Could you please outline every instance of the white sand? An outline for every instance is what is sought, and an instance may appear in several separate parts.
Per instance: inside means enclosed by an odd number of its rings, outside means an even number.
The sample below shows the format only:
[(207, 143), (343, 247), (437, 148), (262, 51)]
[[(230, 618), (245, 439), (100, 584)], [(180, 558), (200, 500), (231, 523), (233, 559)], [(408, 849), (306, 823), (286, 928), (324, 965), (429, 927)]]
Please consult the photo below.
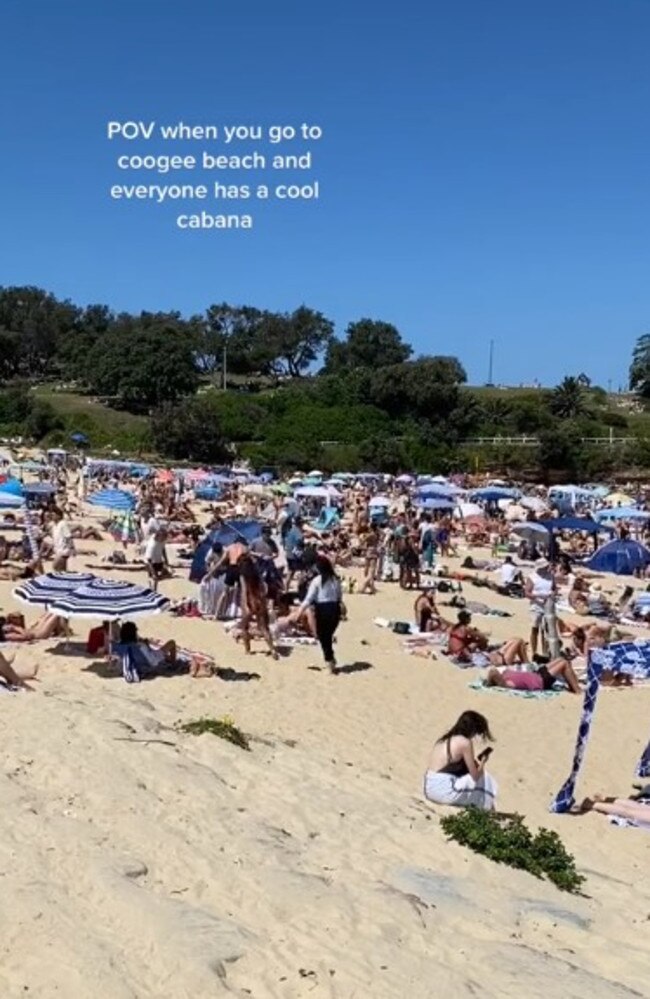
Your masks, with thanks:
[[(276, 664), (260, 653), (247, 658), (217, 623), (162, 616), (141, 621), (141, 631), (212, 653), (223, 667), (260, 673), (260, 680), (166, 678), (132, 686), (70, 650), (52, 655), (57, 641), (20, 649), (16, 662), (41, 666), (36, 693), (0, 694), (1, 753), (0, 872), (0, 996), (4, 999), (202, 999), (209, 996), (353, 999), (430, 999), (437, 996), (596, 997), (650, 996), (650, 834), (611, 827), (603, 816), (563, 817), (548, 814), (548, 801), (568, 774), (582, 699), (566, 694), (544, 702), (467, 689), (476, 672), (404, 654), (399, 637), (372, 625), (373, 616), (410, 617), (413, 597), (385, 584), (377, 597), (347, 597), (351, 620), (338, 632), (340, 662), (370, 662), (373, 668), (340, 677), (307, 666), (320, 664), (319, 649), (299, 648)], [(558, 831), (588, 878), (585, 897), (570, 896), (524, 873), (496, 865), (444, 840), (435, 810), (421, 800), (421, 779), (432, 741), (468, 706), (486, 713), (497, 739), (491, 768), (501, 788), (500, 807)], [(650, 733), (650, 689), (602, 691), (580, 791), (627, 794), (636, 761)], [(249, 754), (214, 737), (179, 735), (173, 725), (202, 715), (229, 716), (254, 739)], [(515, 619), (475, 618), (495, 636), (528, 632), (527, 605), (468, 588), (466, 596), (516, 611)], [(181, 576), (162, 586), (173, 597), (193, 590)], [(13, 608), (10, 583), (0, 584), (0, 606)], [(85, 639), (87, 623), (76, 623), (76, 638)]]

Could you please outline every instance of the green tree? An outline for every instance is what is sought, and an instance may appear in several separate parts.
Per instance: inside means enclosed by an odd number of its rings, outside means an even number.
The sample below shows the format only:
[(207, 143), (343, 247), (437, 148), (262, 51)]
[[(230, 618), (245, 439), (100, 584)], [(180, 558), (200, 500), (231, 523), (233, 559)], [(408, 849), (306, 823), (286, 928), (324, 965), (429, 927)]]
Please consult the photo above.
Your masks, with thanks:
[(644, 334), (638, 339), (634, 349), (632, 361), (629, 372), (630, 389), (634, 391), (645, 401), (650, 400), (650, 334)]
[(173, 402), (181, 397), (195, 392), (199, 381), (194, 355), (192, 335), (176, 314), (143, 314), (139, 318), (121, 315), (112, 327), (98, 339), (90, 354), (87, 375), (91, 389), (99, 394), (115, 398), (125, 408), (134, 412), (146, 411), (165, 402)]
[(153, 412), (151, 422), (151, 437), (153, 445), (159, 453), (177, 460), (185, 460), (206, 463), (218, 463), (232, 460), (233, 452), (219, 425), (212, 401), (205, 397), (197, 396), (191, 399), (185, 399), (175, 403), (165, 402)]
[(52, 294), (33, 286), (0, 288), (0, 330), (19, 335), (19, 372), (29, 378), (42, 377), (53, 372), (58, 344), (62, 337), (78, 327), (80, 310), (69, 301), (60, 301)]
[(20, 335), (0, 328), (0, 382), (7, 381), (16, 376), (19, 370), (20, 362)]
[(573, 419), (584, 414), (586, 410), (586, 401), (584, 388), (577, 377), (568, 376), (553, 390), (550, 401), (550, 410), (556, 416), (562, 419)]
[(265, 373), (276, 376), (299, 377), (307, 372), (333, 340), (333, 323), (322, 314), (303, 305), (290, 313), (265, 313), (259, 326), (257, 354), (260, 369)]
[(408, 360), (412, 353), (412, 348), (402, 340), (401, 334), (395, 326), (389, 323), (364, 318), (348, 325), (343, 342), (332, 339), (328, 347), (324, 369), (325, 373), (332, 374), (347, 370), (359, 368), (382, 368), (400, 364)]

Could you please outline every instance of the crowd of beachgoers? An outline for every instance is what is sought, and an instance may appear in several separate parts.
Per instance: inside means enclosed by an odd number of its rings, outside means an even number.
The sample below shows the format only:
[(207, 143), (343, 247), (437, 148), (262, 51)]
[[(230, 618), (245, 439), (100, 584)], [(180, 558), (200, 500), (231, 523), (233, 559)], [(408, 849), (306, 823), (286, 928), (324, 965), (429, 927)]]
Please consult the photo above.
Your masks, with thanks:
[[(181, 671), (196, 679), (219, 673), (212, 651), (146, 640), (134, 618), (157, 612), (221, 621), (229, 638), (250, 654), (260, 644), (274, 661), (301, 643), (319, 649), (323, 667), (336, 677), (351, 670), (336, 650), (345, 646), (346, 603), (363, 595), (375, 626), (396, 633), (410, 654), (478, 671), (477, 685), (539, 697), (561, 691), (581, 695), (591, 651), (619, 642), (643, 639), (650, 601), (645, 582), (650, 563), (647, 539), (650, 517), (645, 491), (619, 484), (547, 488), (485, 479), (341, 474), (329, 478), (317, 470), (282, 480), (269, 471), (256, 476), (250, 469), (172, 469), (56, 451), (37, 457), (7, 455), (0, 468), (0, 578), (14, 582), (13, 605), (0, 610), (0, 682), (7, 691), (36, 689), (37, 675), (20, 667), (20, 646), (58, 638), (69, 641), (74, 619), (89, 620), (86, 655), (105, 658), (130, 683)], [(437, 804), (496, 809), (498, 789), (487, 767), (492, 737), (487, 717), (469, 709), (435, 742), (424, 778), (424, 797)], [(529, 605), (531, 627), (495, 644), (476, 618), (509, 617), (509, 612), (491, 602), (491, 594)], [(412, 591), (411, 620), (373, 616), (372, 597), (380, 587)], [(648, 806), (631, 801), (611, 803), (592, 796), (582, 805), (639, 820)], [(166, 581), (180, 574), (188, 579), (187, 596), (174, 602), (165, 596)], [(606, 669), (600, 679), (605, 686), (633, 686), (639, 678)], [(91, 546), (111, 538), (113, 550), (99, 558)], [(28, 624), (24, 605), (40, 606), (40, 617)]]

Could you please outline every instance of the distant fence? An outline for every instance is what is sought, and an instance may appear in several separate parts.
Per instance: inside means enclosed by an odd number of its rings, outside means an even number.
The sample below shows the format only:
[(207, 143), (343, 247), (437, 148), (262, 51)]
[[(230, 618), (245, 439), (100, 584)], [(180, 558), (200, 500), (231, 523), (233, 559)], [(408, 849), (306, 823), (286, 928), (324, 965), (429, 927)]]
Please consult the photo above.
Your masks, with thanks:
[[(474, 446), (497, 446), (504, 445), (530, 447), (540, 446), (540, 438), (523, 435), (514, 437), (510, 436), (481, 437), (461, 439), (460, 444)], [(608, 436), (608, 437), (581, 437), (579, 442), (593, 444), (600, 446), (618, 446), (633, 443), (648, 439), (633, 436), (623, 437)]]
[[(540, 438), (532, 436), (522, 435), (520, 436), (507, 436), (479, 437), (460, 439), (458, 443), (464, 446), (501, 446), (505, 445), (523, 447), (536, 447), (540, 445)], [(593, 444), (597, 446), (620, 446), (649, 440), (650, 438), (633, 436), (621, 437), (579, 437), (581, 443)], [(328, 440), (318, 442), (322, 446), (344, 446), (350, 443), (343, 441)], [(406, 439), (402, 437), (392, 437), (390, 442), (399, 443)]]

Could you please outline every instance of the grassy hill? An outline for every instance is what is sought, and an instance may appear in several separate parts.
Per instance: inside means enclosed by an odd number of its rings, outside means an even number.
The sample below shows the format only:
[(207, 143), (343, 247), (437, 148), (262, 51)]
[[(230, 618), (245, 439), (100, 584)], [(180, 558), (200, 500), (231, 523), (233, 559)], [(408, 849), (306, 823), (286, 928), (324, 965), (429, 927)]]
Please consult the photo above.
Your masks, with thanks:
[(47, 443), (54, 444), (68, 442), (70, 433), (79, 432), (87, 434), (94, 450), (112, 449), (131, 454), (137, 454), (146, 450), (148, 438), (148, 417), (132, 414), (111, 408), (94, 398), (67, 391), (59, 391), (51, 385), (37, 386), (33, 391), (38, 399), (49, 404), (61, 419), (65, 429), (52, 433)]

